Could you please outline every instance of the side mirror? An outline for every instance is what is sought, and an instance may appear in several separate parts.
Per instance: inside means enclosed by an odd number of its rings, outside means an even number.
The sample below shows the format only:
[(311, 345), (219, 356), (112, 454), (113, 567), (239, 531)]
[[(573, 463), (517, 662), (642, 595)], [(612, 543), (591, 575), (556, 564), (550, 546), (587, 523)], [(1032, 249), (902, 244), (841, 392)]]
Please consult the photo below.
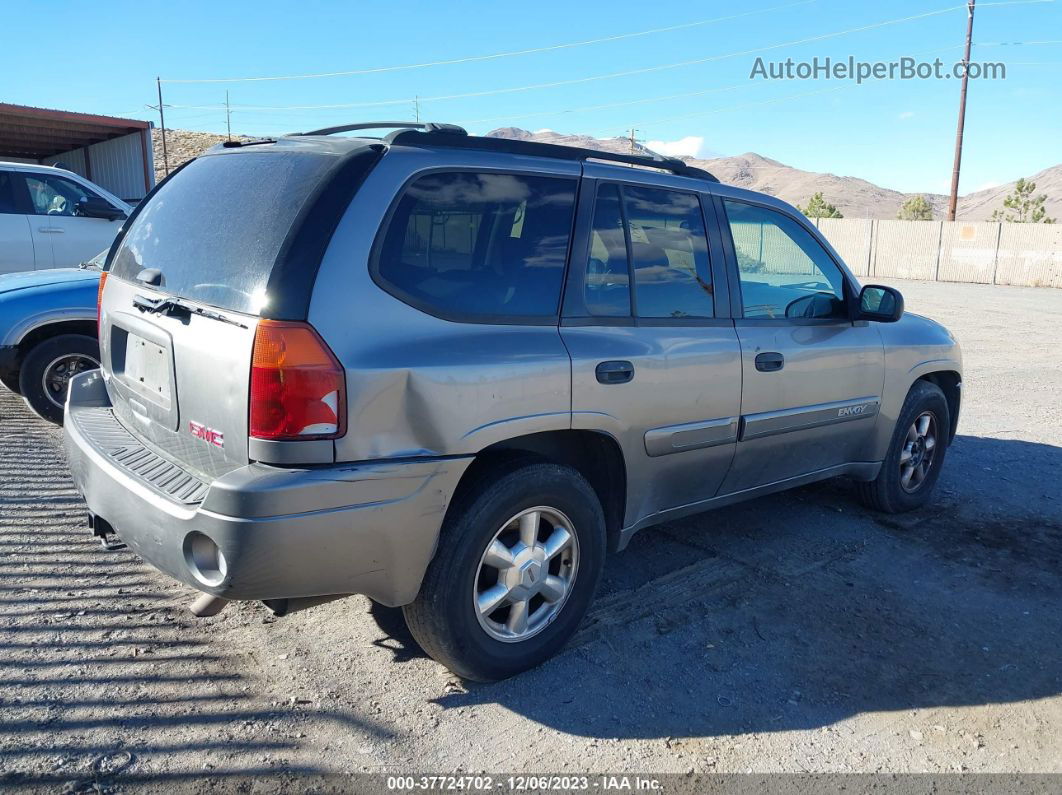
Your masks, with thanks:
[(75, 208), (75, 215), (83, 217), (100, 218), (106, 219), (112, 221), (126, 218), (125, 212), (113, 206), (104, 199), (97, 197), (88, 197), (78, 202)]
[(855, 319), (882, 322), (895, 322), (900, 319), (904, 311), (904, 301), (900, 292), (894, 288), (878, 285), (865, 285), (859, 295), (859, 307)]

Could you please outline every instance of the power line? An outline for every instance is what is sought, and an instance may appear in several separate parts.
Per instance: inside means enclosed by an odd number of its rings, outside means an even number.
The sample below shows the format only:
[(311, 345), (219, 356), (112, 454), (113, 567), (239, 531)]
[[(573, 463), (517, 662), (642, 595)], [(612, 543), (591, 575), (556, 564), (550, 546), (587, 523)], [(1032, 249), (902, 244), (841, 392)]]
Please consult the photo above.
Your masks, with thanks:
[[(467, 125), (489, 122), (510, 120), (588, 112), (692, 97), (737, 90), (763, 87), (770, 84), (762, 81), (747, 81), (742, 83), (690, 92), (629, 100), (545, 111), (537, 111), (519, 114), (511, 114), (473, 119), (464, 119), (461, 123)], [(912, 56), (916, 56), (933, 53), (941, 53), (948, 50), (962, 48), (962, 44), (937, 47), (906, 54)]]
[[(851, 34), (941, 15), (960, 9), (966, 9), (965, 4), (869, 24), (834, 32), (738, 51), (678, 62), (586, 77), (512, 87), (419, 98), (420, 102), (444, 101), (489, 96), (592, 82), (631, 76), (708, 63), (836, 38)], [(338, 103), (318, 105), (264, 106), (247, 106), (239, 110), (254, 112), (361, 108), (413, 103), (414, 97), (355, 103)], [(175, 105), (182, 108), (221, 110), (222, 106)], [(1054, 0), (1010, 0), (1007, 4), (1054, 2)]]
[(438, 61), (312, 74), (231, 78), (165, 79), (164, 83), (184, 83), (255, 82), (313, 79), (383, 73), (483, 61), (573, 48), (704, 26), (763, 13), (767, 13), (813, 3), (818, 0), (800, 0), (786, 4), (726, 16), (599, 38), (519, 50), (442, 60)]

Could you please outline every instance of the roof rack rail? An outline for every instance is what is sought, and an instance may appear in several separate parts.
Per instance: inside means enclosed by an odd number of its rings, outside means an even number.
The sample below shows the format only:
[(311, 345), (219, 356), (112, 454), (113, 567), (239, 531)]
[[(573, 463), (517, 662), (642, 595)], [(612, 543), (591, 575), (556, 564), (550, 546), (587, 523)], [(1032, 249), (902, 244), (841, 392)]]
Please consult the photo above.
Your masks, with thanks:
[[(406, 129), (401, 129), (386, 136), (385, 140), (392, 145), (413, 145), (442, 146), (581, 161), (590, 160), (601, 160), (664, 170), (676, 175), (694, 177), (718, 183), (719, 179), (706, 170), (691, 166), (679, 159), (657, 155), (641, 155), (625, 154), (539, 142), (466, 135), (431, 135), (426, 133), (451, 131), (447, 129), (420, 131), (412, 129), (413, 125), (406, 125)], [(448, 128), (454, 125), (436, 125)]]
[(467, 136), (467, 131), (458, 125), (430, 122), (380, 121), (371, 121), (358, 123), (334, 126), (305, 132), (298, 132), (287, 134), (291, 136), (329, 135), (344, 132), (368, 129), (395, 128), (403, 130), (421, 130), (425, 133), (442, 133)]

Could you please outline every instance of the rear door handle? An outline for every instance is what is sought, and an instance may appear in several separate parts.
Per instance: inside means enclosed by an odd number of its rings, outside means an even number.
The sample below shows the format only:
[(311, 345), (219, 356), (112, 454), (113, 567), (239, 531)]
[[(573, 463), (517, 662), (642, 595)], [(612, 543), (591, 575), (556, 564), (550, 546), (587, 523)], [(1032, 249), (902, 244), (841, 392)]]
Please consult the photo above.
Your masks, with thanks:
[(64, 229), (60, 227), (39, 227), (37, 231), (44, 233), (63, 233)]
[(603, 384), (620, 384), (630, 382), (634, 376), (634, 367), (631, 362), (622, 360), (600, 362), (595, 369), (597, 381)]
[(766, 352), (758, 354), (755, 358), (755, 366), (758, 371), (765, 372), (773, 372), (782, 370), (784, 366), (784, 358), (782, 354), (775, 352)]

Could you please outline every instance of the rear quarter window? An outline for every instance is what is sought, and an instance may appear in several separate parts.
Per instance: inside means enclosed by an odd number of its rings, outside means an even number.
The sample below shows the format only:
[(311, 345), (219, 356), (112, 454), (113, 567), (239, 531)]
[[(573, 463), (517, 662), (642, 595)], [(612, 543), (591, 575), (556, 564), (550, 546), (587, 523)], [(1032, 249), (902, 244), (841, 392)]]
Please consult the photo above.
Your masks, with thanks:
[(243, 152), (200, 157), (186, 166), (152, 196), (134, 218), (113, 259), (112, 275), (130, 281), (145, 267), (162, 271), (162, 291), (226, 309), (252, 314), (261, 313), (271, 298), (265, 291), (278, 254), (301, 209), (329, 169), (336, 163), (335, 157), (326, 154)]
[(373, 271), (377, 282), (396, 297), (431, 314), (454, 320), (517, 322), (522, 319), (550, 318), (557, 315), (574, 214), (576, 181), (568, 178), (496, 173), (461, 172), (427, 174), (410, 183), (395, 207), (379, 241)]

